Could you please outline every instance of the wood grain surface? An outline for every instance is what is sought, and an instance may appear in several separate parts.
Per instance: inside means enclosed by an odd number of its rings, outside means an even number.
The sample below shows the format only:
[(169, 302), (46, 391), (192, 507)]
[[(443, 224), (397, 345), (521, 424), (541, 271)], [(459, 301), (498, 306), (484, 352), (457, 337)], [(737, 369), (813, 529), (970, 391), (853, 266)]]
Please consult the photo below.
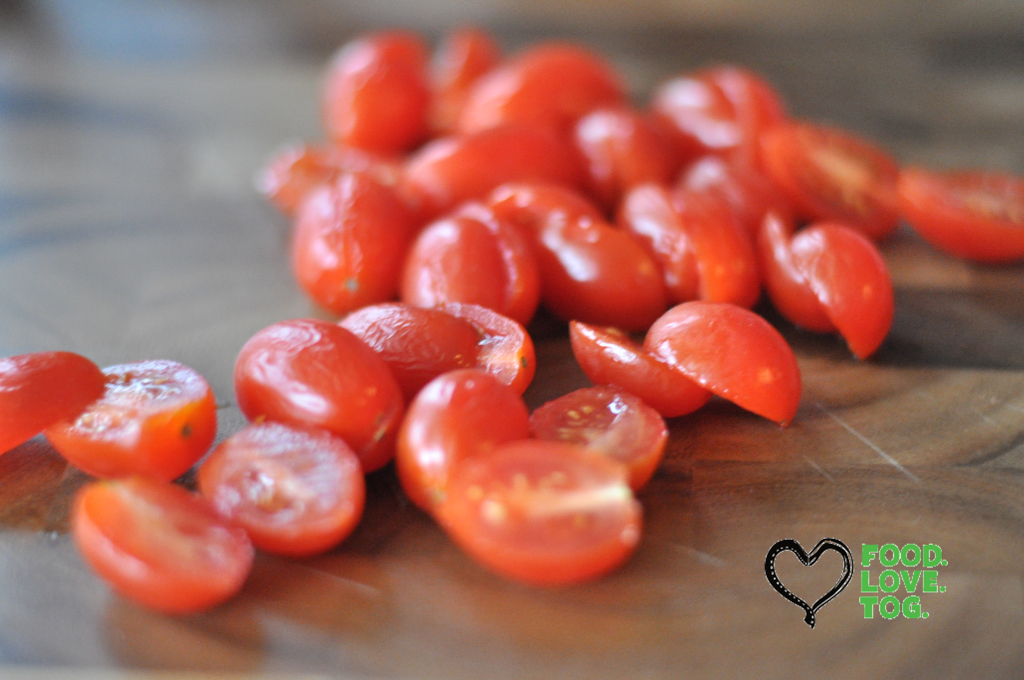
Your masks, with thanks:
[[(805, 387), (799, 414), (785, 431), (718, 399), (691, 416), (670, 420), (671, 440), (665, 464), (640, 494), (647, 526), (638, 552), (622, 569), (599, 582), (563, 589), (528, 588), (493, 577), (460, 553), (431, 521), (405, 500), (390, 468), (370, 477), (366, 516), (353, 538), (325, 556), (299, 562), (261, 555), (241, 596), (207, 614), (177, 618), (150, 613), (113, 595), (80, 561), (67, 535), (69, 498), (89, 478), (63, 462), (41, 437), (0, 456), (0, 675), (128, 677), (165, 674), (419, 678), (671, 678), (690, 677), (971, 678), (1024, 676), (1024, 266), (979, 267), (937, 254), (905, 229), (883, 247), (897, 288), (894, 330), (874, 360), (856, 362), (838, 339), (801, 332), (760, 306), (797, 351)], [(242, 426), (230, 383), (234, 356), (254, 331), (281, 319), (320, 314), (293, 285), (286, 263), (287, 225), (252, 189), (252, 176), (271, 151), (286, 140), (319, 137), (315, 105), (324, 45), (179, 48), (176, 52), (104, 54), (44, 11), (67, 3), (0, 4), (0, 338), (0, 356), (47, 349), (80, 351), (102, 365), (147, 358), (182, 360), (208, 377), (218, 397), (221, 439)], [(643, 32), (598, 31), (579, 36), (613, 57), (641, 97), (660, 77), (713, 61), (732, 60), (761, 70), (776, 83), (796, 115), (839, 124), (873, 137), (909, 163), (1024, 170), (1024, 63), (1019, 39), (900, 31), (790, 34), (651, 30)], [(864, 619), (858, 577), (806, 627), (801, 611), (774, 593), (764, 576), (764, 555), (779, 538), (796, 538), (807, 549), (826, 535), (846, 542), (859, 560), (861, 543), (938, 543), (949, 563), (938, 571), (945, 592), (921, 597), (929, 619)], [(570, 351), (564, 325), (543, 315), (531, 327), (538, 348), (538, 376), (526, 395), (530, 407), (587, 384)], [(777, 564), (782, 581), (811, 600), (834, 583), (842, 566), (836, 554), (828, 552), (812, 570), (783, 553)], [(544, 35), (496, 29), (510, 48)]]

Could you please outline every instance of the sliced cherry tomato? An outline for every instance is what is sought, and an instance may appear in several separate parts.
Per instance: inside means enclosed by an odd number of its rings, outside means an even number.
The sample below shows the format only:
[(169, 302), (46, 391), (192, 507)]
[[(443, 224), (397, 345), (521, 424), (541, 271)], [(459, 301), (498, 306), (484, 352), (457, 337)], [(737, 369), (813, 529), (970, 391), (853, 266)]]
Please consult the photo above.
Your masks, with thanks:
[(685, 190), (716, 195), (727, 203), (738, 220), (745, 228), (752, 240), (756, 239), (765, 215), (770, 211), (781, 216), (789, 215), (791, 211), (785, 200), (771, 182), (758, 171), (743, 165), (729, 162), (718, 156), (705, 156), (689, 167), (680, 177), (676, 187), (677, 191)]
[(938, 173), (918, 168), (908, 168), (901, 171), (898, 187), (902, 214), (914, 229), (934, 247), (959, 257), (982, 262), (1008, 262), (1024, 258), (1024, 178), (993, 172)]
[(763, 132), (786, 120), (785, 106), (779, 94), (764, 79), (747, 69), (735, 66), (726, 65), (707, 69), (703, 73), (707, 80), (717, 85), (732, 105), (735, 117), (735, 122), (740, 132), (740, 145), (730, 157), (735, 165), (753, 169), (760, 167), (760, 151), (759, 138)]
[(447, 497), (437, 510), (438, 518), (453, 540), (481, 564), (499, 574), (515, 580), (538, 585), (552, 585), (576, 583), (601, 576), (624, 562), (640, 542), (641, 508), (629, 488), (624, 466), (572, 443), (526, 440), (503, 445), (487, 456), (467, 457), (451, 468)]
[(664, 454), (668, 438), (668, 429), (662, 416), (638, 397), (620, 388), (603, 385), (577, 390), (544, 404), (530, 415), (530, 434), (539, 439), (580, 444), (626, 466), (628, 470), (629, 485), (635, 491), (643, 487), (654, 473)]
[(570, 340), (574, 356), (588, 378), (597, 385), (617, 385), (636, 395), (666, 418), (690, 414), (704, 405), (710, 397), (710, 393), (680, 371), (647, 352), (624, 333), (614, 328), (599, 328), (572, 320), (569, 325)]
[(173, 361), (152, 360), (106, 367), (103, 372), (106, 382), (105, 393), (76, 417), (51, 425), (46, 431), (46, 437), (58, 452), (72, 464), (97, 477), (109, 478), (137, 475), (168, 481), (183, 474), (208, 451), (214, 440), (217, 428), (216, 405), (213, 393), (207, 381), (193, 369)]
[(678, 305), (667, 312), (652, 325), (645, 339), (644, 348), (667, 363), (678, 368), (707, 389), (747, 410), (784, 425), (790, 422), (798, 409), (801, 391), (800, 373), (793, 352), (779, 333), (762, 318), (750, 311), (730, 304), (695, 301)]
[(492, 376), (479, 370), (458, 370), (439, 376), (422, 389), (410, 406), (399, 435), (396, 459), (396, 470), (404, 490), (412, 501), (427, 512), (433, 512), (446, 496), (449, 473), (454, 463), (467, 457), (488, 454), (498, 445), (528, 437), (530, 429), (528, 411), (518, 393)]
[(354, 530), (362, 515), (365, 499), (365, 481), (358, 457), (344, 440), (324, 430), (265, 422), (249, 425), (220, 444), (199, 467), (197, 479), (200, 493), (210, 501), (220, 514), (245, 530), (256, 547), (272, 553), (300, 557), (322, 553), (341, 542)]
[(578, 118), (601, 106), (617, 105), (625, 102), (624, 88), (614, 68), (601, 57), (579, 46), (565, 43), (548, 43), (535, 46), (495, 69), (477, 82), (470, 92), (457, 126), (462, 133), (474, 133), (511, 123), (545, 126), (560, 133), (567, 133)]
[(140, 477), (98, 482), (85, 486), (76, 496), (71, 517), (73, 539), (85, 561), (121, 595), (164, 613), (182, 614), (205, 610), (228, 599), (240, 590), (251, 568), (255, 552), (244, 530), (228, 525), (205, 500), (176, 485)]
[(404, 196), (425, 216), (431, 218), (447, 213), (465, 201), (482, 197), (495, 188), (508, 182), (549, 182), (570, 187), (582, 186), (583, 179), (582, 165), (571, 144), (548, 130), (521, 126), (505, 126), (466, 136), (440, 138), (426, 145), (408, 160), (401, 186)]
[(91, 403), (102, 396), (105, 382), (103, 374), (97, 366), (85, 357), (71, 352), (38, 352), (0, 358), (0, 454), (32, 438), (54, 423), (77, 416)]
[(493, 375), (501, 382), (509, 386), (519, 394), (524, 392), (534, 377), (536, 366), (535, 350), (532, 340), (524, 327), (516, 321), (481, 306), (465, 303), (446, 303), (439, 308), (445, 312), (469, 322), (475, 327), (481, 338), (478, 344), (477, 367)]
[(439, 48), (432, 65), (433, 94), (431, 116), (431, 126), (435, 132), (448, 133), (454, 131), (463, 106), (474, 83), (482, 76), (496, 66), (500, 58), (499, 48), (491, 36), (479, 29), (465, 28), (449, 34)]
[(386, 364), (370, 347), (349, 331), (335, 324), (313, 319), (296, 319), (273, 324), (255, 334), (243, 347), (236, 360), (234, 376), (238, 406), (249, 420), (264, 418), (289, 424), (321, 427), (342, 437), (356, 452), (366, 473), (382, 467), (394, 456), (394, 443), (404, 410), (401, 391)]
[(318, 189), (303, 205), (295, 225), (292, 244), (292, 269), (300, 285), (311, 298), (336, 314), (342, 314), (366, 305), (395, 298), (398, 290), (404, 258), (415, 233), (416, 225), (412, 215), (393, 189), (381, 185), (367, 175), (349, 173), (342, 175), (335, 183)]
[(775, 213), (769, 213), (765, 218), (758, 241), (758, 251), (765, 288), (772, 303), (787, 320), (808, 330), (823, 333), (835, 332), (835, 327), (809, 283), (808, 274), (795, 262), (791, 243), (794, 227), (791, 221)]
[(326, 132), (336, 143), (385, 154), (394, 154), (410, 148), (426, 136), (430, 94), (427, 75), (427, 52), (423, 41), (414, 34), (396, 31), (367, 35), (344, 46), (333, 58), (323, 90), (322, 111)]
[(838, 221), (855, 228), (874, 240), (880, 240), (891, 234), (898, 225), (897, 182), (899, 171), (894, 161), (880, 149), (846, 132), (805, 123), (779, 124), (761, 137), (762, 161), (765, 172), (787, 198), (799, 218), (815, 221)]
[(420, 233), (406, 257), (401, 289), (401, 300), (417, 306), (430, 307), (447, 302), (459, 302), (479, 304), (526, 325), (532, 318), (540, 301), (540, 276), (535, 257), (525, 237), (513, 226), (498, 220), (491, 210), (477, 203), (466, 204), (452, 215), (431, 224)]

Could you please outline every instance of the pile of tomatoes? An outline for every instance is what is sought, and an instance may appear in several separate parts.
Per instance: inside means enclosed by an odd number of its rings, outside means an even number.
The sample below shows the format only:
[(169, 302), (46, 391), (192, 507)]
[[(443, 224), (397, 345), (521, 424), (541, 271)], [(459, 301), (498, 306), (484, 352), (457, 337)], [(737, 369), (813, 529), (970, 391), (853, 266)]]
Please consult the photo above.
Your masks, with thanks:
[[(841, 334), (856, 357), (866, 359), (881, 345), (892, 322), (894, 293), (876, 242), (889, 236), (903, 218), (933, 245), (962, 257), (991, 262), (1024, 258), (1024, 180), (994, 173), (944, 174), (900, 167), (885, 152), (852, 134), (788, 117), (779, 95), (761, 78), (742, 68), (718, 67), (674, 77), (658, 87), (646, 110), (631, 106), (616, 70), (599, 56), (571, 43), (542, 44), (506, 59), (486, 33), (468, 29), (450, 35), (429, 62), (427, 48), (417, 35), (393, 31), (362, 36), (339, 51), (329, 67), (321, 102), (328, 143), (284, 150), (265, 168), (259, 186), (292, 221), (292, 265), (297, 281), (315, 302), (343, 318), (337, 323), (313, 319), (284, 320), (260, 331), (242, 348), (235, 365), (236, 402), (251, 423), (208, 453), (217, 429), (213, 393), (200, 375), (173, 361), (147, 361), (99, 369), (83, 357), (59, 351), (0, 360), (0, 451), (42, 432), (67, 460), (102, 480), (80, 491), (72, 516), (74, 538), (86, 560), (122, 594), (165, 612), (197, 611), (229, 598), (245, 582), (256, 548), (296, 558), (324, 552), (347, 537), (362, 517), (366, 475), (392, 462), (407, 496), (480, 563), (510, 578), (534, 584), (572, 583), (602, 575), (627, 559), (640, 540), (643, 517), (634, 493), (652, 477), (664, 452), (668, 433), (664, 418), (689, 414), (716, 395), (784, 426), (795, 416), (802, 386), (793, 352), (775, 329), (749, 309), (765, 294), (785, 319), (812, 331)], [(572, 351), (595, 387), (572, 392), (529, 413), (521, 397), (534, 375), (536, 358), (527, 327), (540, 304), (568, 323)], [(170, 483), (198, 462), (198, 494)]]

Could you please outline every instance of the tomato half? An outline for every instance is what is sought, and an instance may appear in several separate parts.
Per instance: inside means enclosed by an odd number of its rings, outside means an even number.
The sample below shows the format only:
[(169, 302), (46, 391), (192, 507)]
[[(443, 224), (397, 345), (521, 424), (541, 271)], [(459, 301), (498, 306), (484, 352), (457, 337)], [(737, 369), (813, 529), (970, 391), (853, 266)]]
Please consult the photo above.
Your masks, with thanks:
[(485, 567), (508, 578), (538, 585), (572, 584), (601, 576), (623, 563), (639, 543), (641, 528), (641, 508), (631, 492), (623, 466), (573, 443), (526, 440), (505, 444), (488, 455), (466, 458), (455, 465), (450, 474), (447, 497), (437, 510), (439, 521), (456, 543)]
[(530, 429), (528, 411), (518, 393), (489, 374), (476, 370), (458, 370), (439, 376), (422, 389), (410, 406), (399, 435), (396, 459), (396, 470), (404, 490), (412, 501), (427, 512), (433, 512), (445, 498), (450, 470), (456, 462), (468, 457), (488, 454), (499, 445), (528, 437)]
[(762, 318), (750, 311), (730, 304), (695, 301), (678, 305), (667, 312), (652, 325), (645, 339), (644, 348), (667, 363), (677, 368), (707, 389), (747, 410), (784, 425), (791, 421), (799, 405), (801, 390), (800, 372), (792, 351), (780, 334)]
[(602, 385), (577, 390), (539, 406), (530, 416), (530, 429), (532, 436), (542, 440), (563, 441), (582, 445), (628, 467), (629, 486), (635, 491), (643, 487), (654, 473), (664, 454), (668, 438), (668, 429), (662, 416), (638, 397), (620, 388)]
[(122, 595), (146, 606), (165, 613), (182, 614), (205, 610), (228, 599), (240, 590), (251, 568), (255, 550), (243, 529), (228, 525), (205, 500), (176, 485), (140, 477), (132, 477), (118, 480), (97, 482), (83, 487), (76, 496), (71, 515), (72, 535), (80, 553), (92, 569)]
[(71, 352), (39, 352), (0, 358), (0, 454), (30, 439), (56, 422), (75, 417), (91, 403), (102, 396), (105, 383), (103, 372), (87, 358)]
[(51, 425), (46, 431), (46, 437), (62, 456), (77, 467), (97, 477), (109, 478), (137, 475), (168, 481), (183, 474), (208, 451), (215, 438), (217, 426), (216, 405), (213, 393), (207, 381), (194, 370), (177, 362), (165, 360), (152, 360), (106, 367), (103, 372), (106, 381), (104, 394), (76, 417)]
[(791, 242), (794, 230), (792, 221), (775, 213), (769, 213), (764, 220), (758, 240), (758, 251), (765, 288), (772, 303), (787, 320), (808, 330), (824, 333), (835, 332), (835, 327), (809, 283), (808, 274), (795, 262)]
[(448, 34), (437, 51), (432, 64), (431, 77), (433, 93), (430, 119), (432, 130), (441, 133), (449, 133), (455, 129), (462, 108), (474, 83), (482, 76), (496, 66), (500, 58), (499, 48), (491, 36), (479, 29), (467, 28)]
[(981, 262), (1008, 262), (1024, 258), (1024, 178), (995, 172), (979, 172), (941, 173), (918, 168), (906, 168), (901, 172), (898, 187), (902, 214), (918, 234), (936, 248), (957, 256)]
[(729, 162), (719, 156), (704, 156), (682, 173), (676, 185), (676, 191), (687, 190), (702, 193), (712, 193), (724, 200), (752, 239), (756, 239), (765, 215), (770, 211), (782, 216), (789, 215), (791, 211), (788, 204), (771, 182), (759, 171), (743, 165)]
[(536, 369), (536, 359), (533, 341), (524, 327), (514, 320), (481, 306), (465, 303), (447, 303), (439, 307), (442, 311), (469, 322), (477, 331), (481, 339), (478, 343), (477, 367), (493, 375), (502, 383), (508, 385), (519, 394), (524, 393), (534, 377)]
[(359, 459), (344, 440), (324, 430), (265, 422), (249, 425), (222, 442), (199, 467), (197, 478), (200, 494), (209, 500), (220, 514), (245, 530), (256, 547), (272, 553), (298, 557), (319, 554), (338, 544), (354, 530), (362, 515), (365, 499), (365, 482)]

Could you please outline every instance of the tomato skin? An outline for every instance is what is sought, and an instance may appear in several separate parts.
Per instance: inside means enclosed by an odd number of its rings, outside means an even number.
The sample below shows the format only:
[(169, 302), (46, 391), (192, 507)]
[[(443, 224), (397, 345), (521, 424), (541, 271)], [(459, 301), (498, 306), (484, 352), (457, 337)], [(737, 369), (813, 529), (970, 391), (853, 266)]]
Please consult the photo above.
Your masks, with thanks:
[(751, 169), (760, 168), (760, 151), (759, 138), (762, 133), (788, 119), (782, 99), (769, 83), (748, 69), (730, 65), (709, 68), (703, 72), (708, 80), (716, 84), (733, 108), (735, 122), (740, 132), (740, 143), (738, 149), (731, 156), (734, 165)]
[(71, 516), (72, 535), (80, 553), (89, 566), (123, 596), (163, 613), (184, 614), (206, 610), (228, 599), (240, 590), (251, 568), (255, 552), (244, 530), (226, 524), (205, 500), (175, 485), (141, 477), (91, 483), (76, 494)]
[(430, 120), (433, 132), (445, 134), (455, 130), (461, 111), (472, 87), (477, 80), (496, 66), (500, 58), (500, 50), (491, 36), (482, 30), (474, 28), (464, 28), (447, 35), (435, 55), (431, 70), (433, 95)]
[(341, 436), (356, 452), (366, 473), (383, 467), (394, 455), (394, 443), (404, 410), (401, 391), (386, 364), (373, 350), (351, 332), (335, 324), (312, 319), (294, 319), (273, 324), (255, 334), (243, 347), (236, 360), (234, 378), (239, 408), (251, 422), (261, 417), (288, 424), (320, 427)]
[(91, 403), (102, 396), (105, 383), (103, 374), (97, 366), (85, 357), (71, 352), (53, 352), (47, 351), (0, 358), (0, 454), (30, 439), (55, 423), (76, 416)]
[(788, 204), (771, 182), (758, 171), (744, 165), (728, 162), (719, 156), (705, 156), (697, 161), (681, 174), (676, 185), (676, 192), (689, 191), (714, 194), (726, 202), (739, 222), (743, 225), (752, 240), (756, 239), (765, 216), (769, 211), (784, 217), (791, 213)]
[(342, 314), (366, 305), (394, 298), (398, 290), (405, 255), (414, 236), (416, 225), (406, 206), (392, 189), (381, 185), (367, 175), (350, 173), (342, 175), (334, 184), (320, 188), (304, 202), (295, 225), (292, 242), (292, 270), (301, 287), (315, 301), (336, 314)]
[(322, 115), (327, 135), (338, 144), (386, 154), (395, 154), (409, 148), (426, 136), (430, 95), (426, 70), (427, 52), (423, 41), (414, 34), (396, 31), (366, 35), (345, 45), (332, 60), (322, 92)]
[(628, 487), (625, 467), (580, 446), (563, 442), (524, 440), (502, 445), (488, 455), (466, 458), (452, 467), (446, 500), (436, 509), (439, 521), (453, 540), (483, 566), (510, 579), (536, 585), (564, 585), (589, 580), (605, 574), (625, 561), (638, 545), (641, 527), (641, 510)]
[(337, 545), (353, 531), (362, 516), (365, 500), (365, 482), (359, 459), (344, 440), (323, 430), (297, 427), (271, 422), (249, 425), (220, 444), (199, 467), (197, 481), (201, 495), (210, 501), (219, 514), (244, 529), (257, 548), (276, 554), (298, 557), (319, 554)]
[(804, 123), (793, 122), (778, 125), (761, 136), (762, 163), (766, 174), (786, 197), (799, 218), (811, 221), (838, 221), (858, 230), (873, 240), (880, 240), (890, 235), (898, 225), (899, 217), (897, 193), (898, 168), (894, 161), (880, 149), (859, 138), (840, 130)]
[(665, 362), (676, 367), (707, 389), (747, 410), (784, 425), (790, 422), (798, 409), (801, 390), (800, 372), (792, 351), (780, 334), (763, 319), (752, 312), (731, 304), (694, 301), (674, 306), (652, 325), (645, 339), (644, 348)]
[(458, 122), (459, 132), (470, 134), (512, 123), (547, 127), (559, 133), (567, 133), (578, 118), (599, 107), (625, 103), (625, 91), (617, 73), (602, 57), (576, 45), (565, 43), (547, 43), (534, 46), (482, 77), (471, 89)]
[(412, 501), (423, 510), (432, 513), (445, 498), (449, 474), (454, 464), (471, 456), (487, 455), (499, 445), (528, 437), (530, 430), (528, 411), (518, 392), (478, 369), (451, 371), (440, 376), (423, 388), (410, 406), (399, 434), (396, 458), (396, 470), (404, 490)]
[(481, 338), (478, 344), (477, 367), (492, 375), (521, 395), (527, 388), (535, 375), (536, 367), (535, 349), (531, 337), (521, 324), (490, 309), (477, 305), (465, 303), (446, 303), (440, 306), (442, 311), (469, 322), (477, 331)]
[(216, 405), (213, 392), (206, 380), (191, 368), (170, 360), (150, 360), (112, 366), (104, 368), (105, 393), (76, 417), (58, 422), (47, 428), (46, 437), (62, 456), (77, 467), (96, 477), (111, 478), (138, 475), (168, 482), (183, 474), (208, 451), (215, 438), (217, 426)]
[(707, 402), (712, 394), (684, 374), (649, 353), (618, 329), (597, 327), (572, 320), (568, 326), (573, 353), (579, 365), (590, 380), (597, 385), (616, 385), (636, 395), (666, 418), (681, 416), (697, 410)]
[(662, 416), (638, 397), (620, 388), (601, 385), (577, 390), (539, 406), (530, 416), (530, 431), (533, 437), (544, 440), (569, 442), (582, 445), (626, 466), (629, 474), (628, 479), (630, 487), (635, 491), (643, 487), (654, 473), (664, 454), (668, 438), (668, 429)]
[(791, 243), (794, 227), (791, 221), (774, 213), (766, 215), (758, 241), (758, 251), (766, 290), (773, 305), (789, 321), (808, 330), (823, 333), (835, 332), (835, 327), (809, 283), (807, 272), (795, 261)]
[(995, 172), (979, 172), (939, 173), (920, 168), (905, 168), (901, 171), (898, 186), (901, 213), (919, 235), (934, 247), (956, 256), (980, 262), (995, 263), (1010, 262), (1024, 258), (1024, 178)]

